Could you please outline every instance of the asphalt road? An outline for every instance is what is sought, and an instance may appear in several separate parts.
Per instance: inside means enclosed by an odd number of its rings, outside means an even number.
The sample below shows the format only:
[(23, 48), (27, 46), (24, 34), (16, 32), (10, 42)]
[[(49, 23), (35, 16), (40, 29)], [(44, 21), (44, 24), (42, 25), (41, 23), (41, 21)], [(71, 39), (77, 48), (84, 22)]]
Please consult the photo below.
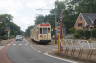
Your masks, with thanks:
[(45, 55), (42, 53), (37, 52), (33, 47), (32, 49), (32, 45), (28, 44), (30, 43), (26, 41), (28, 40), (25, 40), (21, 41), (17, 41), (8, 48), (8, 56), (12, 61), (14, 63), (72, 63), (70, 62), (69, 62), (55, 58)]

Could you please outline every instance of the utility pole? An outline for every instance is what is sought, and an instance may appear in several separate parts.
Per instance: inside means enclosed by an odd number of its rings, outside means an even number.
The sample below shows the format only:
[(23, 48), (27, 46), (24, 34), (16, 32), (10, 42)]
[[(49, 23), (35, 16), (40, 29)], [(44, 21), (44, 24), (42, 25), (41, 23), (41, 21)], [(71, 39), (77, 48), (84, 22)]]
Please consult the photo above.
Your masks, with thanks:
[[(55, 30), (54, 28), (55, 34), (55, 44), (57, 44), (57, 37), (56, 26), (57, 22), (56, 24), (57, 20), (57, 15), (56, 4), (55, 5), (55, 27), (54, 25)], [(58, 3), (58, 0), (57, 1)]]
[[(64, 37), (62, 36), (65, 35), (63, 34), (63, 24), (62, 24), (63, 23), (63, 18), (64, 18), (64, 9), (63, 8), (60, 15), (60, 20), (59, 20), (59, 32), (58, 32), (58, 53), (61, 53), (63, 51), (63, 45), (62, 44), (63, 41), (62, 40), (63, 40)], [(61, 41), (62, 41), (62, 42)]]
[(62, 22), (63, 24), (64, 13), (64, 9), (62, 9), (60, 17), (60, 36), (61, 40), (63, 37), (63, 25)]

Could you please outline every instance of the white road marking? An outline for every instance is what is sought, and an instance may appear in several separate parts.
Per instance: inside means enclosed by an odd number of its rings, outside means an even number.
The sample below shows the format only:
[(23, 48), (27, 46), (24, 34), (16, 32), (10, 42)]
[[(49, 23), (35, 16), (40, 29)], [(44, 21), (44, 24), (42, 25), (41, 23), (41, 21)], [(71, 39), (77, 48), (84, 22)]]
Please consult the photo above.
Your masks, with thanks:
[[(61, 60), (72, 63), (78, 63), (78, 62), (66, 59), (65, 59), (58, 57), (50, 55), (47, 53), (43, 53), (43, 54), (50, 57), (55, 58)], [(32, 49), (40, 53), (42, 53), (40, 50), (35, 49), (34, 47), (30, 46)]]
[(32, 49), (40, 53), (43, 53), (39, 50), (38, 50), (35, 48), (31, 46), (30, 46)]
[(7, 44), (9, 46), (12, 44)]
[(13, 46), (16, 46), (16, 44), (13, 44)]
[(32, 49), (36, 51), (38, 51), (38, 50), (31, 46)]
[(22, 46), (22, 44), (17, 44), (20, 46)]
[(50, 55), (47, 53), (43, 53), (43, 54), (53, 58), (59, 59), (67, 62), (74, 63), (78, 63), (78, 62), (66, 59), (65, 59), (58, 57)]
[(37, 52), (41, 53), (41, 51), (39, 51)]

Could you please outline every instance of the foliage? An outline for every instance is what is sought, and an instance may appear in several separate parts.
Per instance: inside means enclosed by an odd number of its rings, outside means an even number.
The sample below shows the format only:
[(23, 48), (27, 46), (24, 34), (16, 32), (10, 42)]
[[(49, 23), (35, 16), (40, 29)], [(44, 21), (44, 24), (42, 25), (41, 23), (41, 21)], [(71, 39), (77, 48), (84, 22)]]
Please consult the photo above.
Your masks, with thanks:
[(40, 15), (36, 17), (35, 24), (39, 24), (44, 22), (44, 16), (42, 15)]
[(76, 11), (79, 13), (96, 13), (96, 7), (95, 9), (96, 5), (96, 0), (81, 0), (76, 7)]
[(12, 22), (10, 22), (9, 26), (10, 24), (10, 30), (11, 30), (10, 34), (15, 36), (23, 33), (21, 32), (23, 31), (21, 31), (19, 26), (18, 26)]
[(8, 22), (12, 21), (13, 18), (14, 17), (9, 14), (1, 14), (0, 17), (0, 22), (4, 22), (8, 23)]
[[(77, 15), (78, 14), (74, 14), (75, 10), (74, 12), (72, 5), (69, 5), (72, 3), (68, 1), (69, 2), (63, 1), (56, 1), (55, 4), (55, 8), (51, 10), (49, 15), (43, 16), (41, 15), (37, 16), (36, 21), (35, 19), (35, 24), (39, 24), (43, 22), (45, 22), (46, 24), (46, 22), (50, 23), (53, 29), (54, 29), (55, 25), (55, 23), (60, 21), (60, 17), (62, 10), (63, 12), (64, 18), (63, 19), (63, 23), (62, 23), (66, 29), (67, 33), (70, 33), (69, 29), (71, 29), (74, 25)], [(69, 3), (69, 4), (68, 5), (68, 3)]]
[(85, 30), (84, 29), (83, 34), (85, 38), (86, 39), (92, 38), (91, 37), (91, 32), (93, 31)]
[(77, 38), (83, 38), (83, 30), (76, 30), (74, 34), (74, 37)]
[(92, 38), (96, 38), (96, 29), (93, 29), (92, 32)]
[(93, 30), (88, 31), (90, 30), (76, 30), (74, 34), (74, 37), (77, 38), (81, 38), (85, 39), (96, 38), (96, 29), (91, 29)]
[[(95, 7), (96, 7), (96, 0), (64, 0), (64, 1), (55, 1), (55, 8), (52, 9), (52, 10), (50, 11), (50, 14), (46, 15), (46, 16), (43, 16), (43, 15), (37, 16), (36, 20), (35, 20), (35, 24), (40, 24), (40, 23), (47, 22), (50, 23), (53, 29), (54, 29), (55, 26), (55, 23), (57, 23), (58, 21), (60, 21), (60, 16), (63, 9), (63, 15), (65, 16), (63, 17), (63, 23), (62, 23), (65, 29), (65, 28), (68, 35), (69, 33), (73, 33), (75, 31), (72, 29), (74, 27), (74, 25), (78, 16), (80, 13), (96, 13), (96, 10)], [(81, 31), (80, 32), (79, 31), (75, 33), (75, 35), (81, 38), (80, 36), (81, 36), (80, 34), (82, 34), (82, 33), (86, 35), (82, 37), (83, 38), (86, 37), (86, 38), (89, 38), (90, 34), (88, 30), (84, 30), (85, 33), (83, 33), (83, 32), (81, 33)], [(87, 36), (87, 34), (89, 35)], [(56, 19), (56, 22), (55, 22)], [(53, 32), (54, 33), (54, 32)], [(95, 33), (95, 32), (94, 33)], [(86, 33), (86, 34), (85, 33)], [(88, 33), (89, 33), (89, 34)], [(79, 35), (78, 34), (79, 34)], [(93, 34), (94, 35), (94, 34)], [(95, 37), (95, 36), (94, 37)]]
[(21, 33), (20, 27), (13, 23), (13, 16), (12, 16), (9, 14), (1, 14), (0, 17), (0, 39), (7, 39), (8, 37), (8, 31), (10, 31), (10, 38), (12, 36), (13, 37), (17, 36), (16, 35)]
[(76, 29), (75, 31), (75, 28), (70, 28), (69, 30), (71, 34), (75, 33)]
[(31, 31), (34, 26), (29, 26), (25, 33), (25, 35), (26, 37), (30, 37)]

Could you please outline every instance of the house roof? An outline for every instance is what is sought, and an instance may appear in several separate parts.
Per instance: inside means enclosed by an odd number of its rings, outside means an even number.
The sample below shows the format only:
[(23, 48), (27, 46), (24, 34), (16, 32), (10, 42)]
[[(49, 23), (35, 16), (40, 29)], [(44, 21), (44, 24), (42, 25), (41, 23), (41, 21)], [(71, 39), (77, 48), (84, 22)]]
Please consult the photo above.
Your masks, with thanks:
[(81, 13), (82, 17), (83, 16), (87, 23), (88, 24), (92, 25), (93, 23), (96, 19), (96, 13)]

